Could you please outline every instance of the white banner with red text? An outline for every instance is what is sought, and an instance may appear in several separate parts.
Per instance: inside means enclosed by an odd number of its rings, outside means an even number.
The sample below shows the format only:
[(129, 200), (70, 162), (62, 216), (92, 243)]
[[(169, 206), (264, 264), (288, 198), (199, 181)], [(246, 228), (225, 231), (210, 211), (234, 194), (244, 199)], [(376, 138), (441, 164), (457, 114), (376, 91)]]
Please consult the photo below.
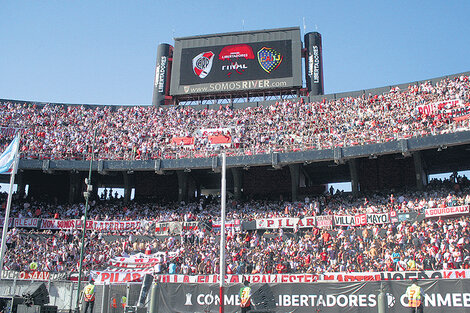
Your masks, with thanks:
[[(142, 221), (100, 221), (88, 220), (86, 228), (87, 230), (106, 231), (133, 231), (142, 229)], [(67, 230), (82, 229), (82, 220), (79, 219), (69, 220), (43, 219), (42, 218), (40, 229), (63, 230)]]
[(425, 105), (420, 105), (416, 107), (420, 115), (435, 115), (440, 113), (443, 111), (451, 110), (456, 108), (460, 108), (464, 106), (463, 101), (459, 99), (455, 99), (453, 100), (449, 100), (437, 102), (433, 102)]
[(425, 209), (425, 216), (426, 218), (442, 216), (458, 215), (470, 213), (470, 205), (464, 205), (462, 206), (458, 206), (439, 208), (435, 208)]
[(68, 273), (64, 272), (58, 272), (36, 271), (24, 271), (2, 270), (2, 279), (16, 279), (21, 280), (44, 281), (49, 281), (66, 280), (68, 277)]
[[(420, 271), (388, 272), (364, 272), (342, 273), (306, 274), (261, 274), (239, 275), (225, 275), (225, 283), (242, 283), (245, 279), (253, 283), (302, 283), (325, 282), (353, 282), (376, 281), (401, 280), (410, 280), (414, 278), (421, 279), (466, 279), (470, 278), (470, 270), (466, 269), (460, 270)], [(92, 276), (97, 284), (116, 284), (132, 282), (141, 282), (143, 278), (146, 274), (154, 274), (151, 270), (128, 271), (91, 271)], [(159, 275), (153, 275), (159, 282), (174, 283), (219, 283), (219, 275), (215, 274), (207, 275), (185, 275), (177, 274), (173, 275), (169, 274)]]

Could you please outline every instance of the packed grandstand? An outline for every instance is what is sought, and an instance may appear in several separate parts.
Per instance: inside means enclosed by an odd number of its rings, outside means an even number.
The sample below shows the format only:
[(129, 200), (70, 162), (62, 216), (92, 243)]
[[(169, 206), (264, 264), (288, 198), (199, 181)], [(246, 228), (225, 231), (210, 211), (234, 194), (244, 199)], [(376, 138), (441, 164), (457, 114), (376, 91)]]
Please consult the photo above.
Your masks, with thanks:
[[(313, 102), (286, 100), (273, 105), (234, 109), (222, 106), (217, 110), (186, 107), (127, 107), (36, 104), (5, 100), (1, 105), (0, 124), (4, 130), (21, 129), (22, 135), (20, 152), (22, 158), (70, 160), (88, 159), (90, 155), (94, 129), (98, 129), (94, 154), (98, 159), (111, 160), (179, 159), (207, 157), (222, 149), (230, 156), (261, 154), (270, 151), (282, 152), (326, 149), (368, 144), (470, 130), (470, 83), (468, 74), (449, 79), (444, 79), (435, 84), (426, 82), (401, 90), (397, 87), (381, 95), (368, 95)], [(446, 181), (431, 181), (423, 191), (389, 190), (356, 196), (340, 191), (308, 196), (300, 201), (229, 200), (227, 209), (227, 274), (257, 274), (292, 273), (321, 274), (333, 272), (373, 272), (470, 269), (470, 181), (456, 174)], [(216, 197), (203, 197), (191, 203), (125, 202), (109, 193), (91, 201), (85, 246), (84, 267), (87, 271), (111, 271), (140, 270), (157, 274), (215, 274), (219, 271), (220, 199)], [(78, 271), (81, 234), (81, 220), (85, 204), (65, 204), (50, 200), (16, 197), (13, 203), (4, 264), (4, 270), (70, 273)], [(0, 137), (2, 148), (12, 140), (13, 132), (3, 130)], [(7, 195), (3, 192), (1, 200), (4, 209)]]
[[(111, 160), (132, 160), (198, 158), (211, 156), (222, 149), (229, 155), (248, 155), (268, 153), (273, 151), (282, 152), (316, 150), (386, 142), (401, 139), (457, 132), (469, 129), (469, 96), (470, 84), (468, 75), (462, 75), (451, 79), (444, 79), (435, 84), (428, 82), (410, 86), (402, 91), (397, 87), (391, 88), (390, 92), (379, 95), (372, 94), (306, 103), (303, 99), (299, 101), (287, 100), (279, 102), (275, 105), (251, 107), (234, 110), (229, 106), (222, 106), (218, 109), (195, 109), (190, 106), (173, 107), (141, 106), (130, 107), (62, 105), (24, 103), (15, 101), (3, 101), (0, 107), (0, 125), (9, 128), (23, 128), (21, 151), (22, 158), (59, 159), (88, 159), (94, 136), (94, 130), (98, 129), (95, 152), (98, 159)], [(5, 132), (0, 136), (2, 146), (13, 139), (11, 133)]]
[[(322, 273), (329, 272), (369, 272), (465, 269), (470, 268), (470, 220), (467, 215), (470, 202), (470, 181), (465, 177), (457, 176), (445, 181), (434, 180), (425, 192), (391, 193), (377, 193), (359, 198), (340, 192), (309, 198), (299, 202), (233, 201), (228, 204), (227, 274)], [(91, 204), (91, 221), (86, 239), (85, 267), (88, 271), (135, 269), (158, 274), (214, 274), (218, 272), (220, 223), (219, 200), (210, 198), (200, 202), (187, 204), (175, 203), (170, 204), (138, 203), (123, 204), (122, 199), (102, 198)], [(5, 259), (5, 270), (31, 271), (31, 263), (36, 263), (35, 270), (49, 272), (77, 272), (81, 234), (78, 224), (85, 205), (62, 205), (25, 199), (15, 201), (11, 215), (17, 219), (7, 238), (8, 249)], [(401, 219), (394, 222), (392, 218), (380, 223), (368, 221), (355, 225), (330, 225), (324, 228), (300, 223), (301, 219), (353, 216), (362, 214), (390, 216), (393, 211)], [(138, 265), (129, 261), (134, 254), (152, 261)], [(245, 231), (241, 225), (255, 220), (259, 229)], [(169, 229), (171, 224), (183, 226), (178, 229)], [(448, 213), (438, 214), (439, 209)]]

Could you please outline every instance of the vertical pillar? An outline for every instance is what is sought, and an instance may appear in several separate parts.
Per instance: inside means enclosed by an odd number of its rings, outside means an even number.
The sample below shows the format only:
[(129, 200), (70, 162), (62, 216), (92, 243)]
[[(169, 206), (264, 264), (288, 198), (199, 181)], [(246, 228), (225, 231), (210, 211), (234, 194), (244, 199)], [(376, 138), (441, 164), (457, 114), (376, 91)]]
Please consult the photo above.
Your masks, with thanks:
[(187, 188), (188, 184), (187, 179), (188, 181), (187, 173), (183, 171), (177, 171), (178, 185), (178, 202), (185, 201), (187, 201)]
[(234, 196), (235, 200), (239, 200), (242, 198), (242, 194), (241, 190), (242, 186), (242, 176), (243, 174), (240, 168), (231, 168), (233, 179), (234, 192)]
[(359, 182), (357, 166), (357, 159), (350, 159), (348, 162), (349, 166), (350, 176), (351, 181), (352, 191), (353, 196), (358, 196), (359, 194)]
[(416, 185), (417, 189), (421, 191), (424, 190), (427, 182), (427, 179), (426, 174), (424, 170), (424, 166), (421, 152), (419, 151), (415, 151), (417, 152), (413, 152), (413, 158), (415, 170)]
[(24, 176), (24, 172), (20, 171), (18, 171), (15, 178), (17, 186), (17, 193), (20, 199), (23, 199), (25, 195), (25, 187)]
[(291, 200), (294, 201), (298, 201), (298, 190), (299, 186), (300, 170), (300, 164), (289, 164), (289, 168), (291, 177)]
[(74, 172), (69, 173), (69, 189), (68, 202), (71, 203), (75, 203), (80, 201), (84, 199), (79, 199), (79, 196), (82, 190), (81, 189), (81, 182), (82, 184), (80, 172)]
[(131, 174), (127, 172), (123, 172), (124, 191), (124, 203), (128, 203), (130, 201), (132, 186), (131, 182), (132, 178), (132, 174)]
[(99, 175), (93, 175), (92, 173), (92, 185), (93, 187), (91, 192), (92, 198), (90, 199), (99, 199), (98, 190), (99, 183), (98, 179)]
[(110, 286), (109, 284), (104, 284), (102, 290), (101, 313), (108, 313), (109, 302)]

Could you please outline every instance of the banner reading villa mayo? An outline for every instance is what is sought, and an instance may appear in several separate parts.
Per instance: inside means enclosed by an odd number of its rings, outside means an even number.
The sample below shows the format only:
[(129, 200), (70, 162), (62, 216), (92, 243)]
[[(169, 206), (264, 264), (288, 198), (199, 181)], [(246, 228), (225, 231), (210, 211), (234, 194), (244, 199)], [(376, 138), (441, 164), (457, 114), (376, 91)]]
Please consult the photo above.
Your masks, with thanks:
[(425, 216), (426, 218), (431, 217), (444, 216), (455, 215), (466, 214), (470, 213), (470, 205), (464, 205), (462, 206), (458, 206), (441, 208), (437, 208), (425, 209)]
[[(382, 281), (397, 281), (410, 280), (414, 278), (419, 279), (470, 279), (470, 270), (440, 270), (438, 271), (413, 271), (391, 272), (354, 272), (350, 273), (340, 272), (335, 272), (320, 274), (261, 274), (239, 275), (226, 275), (225, 280), (226, 284), (233, 283), (242, 283), (245, 279), (253, 283), (294, 283), (351, 282)], [(154, 274), (152, 269), (124, 269), (120, 270), (93, 271), (91, 272), (97, 284), (112, 283), (140, 282), (142, 277), (146, 274)], [(219, 283), (219, 274), (203, 275), (197, 275), (167, 274), (159, 275), (155, 275), (159, 282), (168, 283)]]
[(390, 223), (390, 218), (389, 213), (383, 213), (379, 214), (368, 214), (346, 215), (331, 215), (299, 218), (272, 218), (256, 219), (256, 225), (257, 229), (268, 229), (289, 228), (293, 228), (297, 225), (299, 228), (316, 227), (346, 226), (361, 226), (370, 224), (374, 225), (379, 224), (385, 224)]

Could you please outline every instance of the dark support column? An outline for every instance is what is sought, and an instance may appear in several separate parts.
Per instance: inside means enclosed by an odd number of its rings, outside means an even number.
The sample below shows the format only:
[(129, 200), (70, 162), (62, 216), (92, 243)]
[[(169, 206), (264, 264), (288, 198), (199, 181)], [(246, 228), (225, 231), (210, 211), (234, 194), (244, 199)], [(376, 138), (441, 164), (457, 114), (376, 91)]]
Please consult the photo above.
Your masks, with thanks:
[(415, 151), (417, 152), (413, 152), (413, 158), (415, 169), (416, 185), (417, 189), (421, 191), (424, 190), (427, 182), (426, 174), (424, 170), (424, 167), (421, 152), (419, 151)]
[(81, 176), (79, 172), (71, 172), (69, 175), (69, 195), (68, 199), (69, 203), (76, 203), (81, 201), (84, 199), (79, 198), (80, 193), (81, 194), (82, 190), (81, 186), (82, 182), (81, 180)]
[(92, 194), (92, 198), (90, 199), (99, 199), (98, 190), (99, 183), (98, 179), (99, 175), (95, 174), (92, 173), (92, 184), (93, 188), (91, 194)]
[(186, 195), (188, 202), (193, 202), (195, 198), (195, 194), (197, 190), (198, 186), (198, 184), (192, 175), (188, 174), (186, 177), (187, 184), (187, 188)]
[(17, 186), (17, 193), (20, 199), (23, 199), (25, 195), (25, 186), (24, 177), (24, 173), (20, 171), (18, 171), (16, 175), (15, 179)]
[(132, 182), (131, 184), (132, 178), (132, 174), (126, 173), (128, 172), (123, 172), (124, 191), (124, 202), (126, 203), (130, 202), (131, 193), (132, 187)]
[(294, 201), (298, 201), (298, 190), (299, 186), (300, 168), (300, 164), (289, 164), (289, 168), (291, 177), (291, 191), (292, 195), (291, 200)]
[(353, 196), (358, 196), (359, 194), (359, 182), (357, 166), (357, 159), (351, 159), (347, 162), (349, 163), (349, 168), (351, 181), (352, 191)]
[(187, 184), (188, 186), (187, 179), (187, 173), (183, 171), (177, 171), (178, 185), (178, 202), (185, 201), (187, 201)]
[(233, 178), (234, 190), (234, 194), (235, 200), (240, 200), (242, 197), (242, 190), (241, 192), (242, 184), (242, 176), (243, 174), (240, 168), (231, 168)]

